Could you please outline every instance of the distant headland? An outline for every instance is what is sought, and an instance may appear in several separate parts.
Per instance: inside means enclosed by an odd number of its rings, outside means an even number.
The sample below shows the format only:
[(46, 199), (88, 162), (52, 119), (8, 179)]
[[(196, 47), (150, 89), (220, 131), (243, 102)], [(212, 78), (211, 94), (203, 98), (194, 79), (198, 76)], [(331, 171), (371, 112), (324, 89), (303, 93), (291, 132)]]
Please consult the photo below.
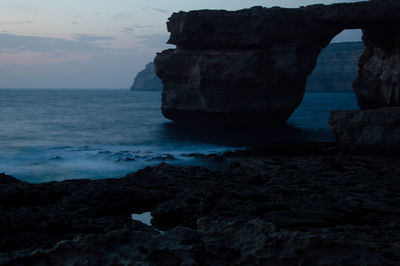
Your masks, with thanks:
[(151, 62), (146, 65), (144, 69), (138, 73), (134, 79), (134, 81), (130, 89), (133, 90), (137, 90), (156, 91), (161, 91), (162, 89), (162, 83), (155, 73), (154, 66), (154, 64), (155, 63)]

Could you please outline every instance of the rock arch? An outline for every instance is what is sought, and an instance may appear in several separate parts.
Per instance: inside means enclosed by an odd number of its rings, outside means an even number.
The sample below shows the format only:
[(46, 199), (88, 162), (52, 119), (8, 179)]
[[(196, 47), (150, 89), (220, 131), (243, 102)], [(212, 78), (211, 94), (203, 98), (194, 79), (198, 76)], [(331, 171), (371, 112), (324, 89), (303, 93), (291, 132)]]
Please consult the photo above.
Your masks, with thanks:
[(177, 49), (170, 49), (158, 54), (155, 60), (156, 72), (163, 82), (162, 112), (167, 118), (180, 122), (209, 122), (281, 123), (286, 121), (302, 100), (308, 75), (314, 70), (319, 52), (338, 34), (345, 29), (362, 29), (365, 50), (359, 62), (360, 70), (354, 88), (359, 105), (363, 109), (400, 105), (400, 66), (399, 62), (400, 32), (400, 2), (396, 0), (375, 0), (367, 2), (350, 3), (327, 5), (314, 5), (306, 7), (290, 9), (276, 7), (272, 8), (255, 7), (238, 11), (206, 10), (174, 13), (166, 24), (171, 35), (168, 43), (176, 45)]

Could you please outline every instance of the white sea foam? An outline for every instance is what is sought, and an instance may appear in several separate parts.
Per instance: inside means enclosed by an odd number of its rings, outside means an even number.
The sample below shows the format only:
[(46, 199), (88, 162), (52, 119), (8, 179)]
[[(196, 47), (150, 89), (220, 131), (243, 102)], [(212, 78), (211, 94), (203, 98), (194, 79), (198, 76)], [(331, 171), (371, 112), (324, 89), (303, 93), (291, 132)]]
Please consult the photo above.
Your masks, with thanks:
[(296, 139), (305, 140), (334, 140), (328, 126), (329, 112), (333, 109), (355, 109), (356, 105), (353, 93), (320, 93), (306, 94), (302, 104), (288, 122), (289, 126), (281, 129), (270, 129), (262, 131), (245, 128), (234, 129), (228, 128), (184, 127), (176, 125), (163, 117), (160, 111), (160, 92), (150, 92), (111, 90), (0, 90), (0, 119), (2, 123), (0, 133), (0, 172), (4, 172), (26, 181), (38, 183), (47, 181), (83, 178), (97, 179), (111, 177), (120, 177), (144, 167), (164, 162), (176, 165), (196, 165), (208, 167), (213, 170), (222, 169), (227, 166), (228, 162), (200, 156), (188, 156), (193, 153), (210, 154), (219, 154), (224, 151), (243, 148), (250, 144), (256, 144), (277, 139), (290, 140)]

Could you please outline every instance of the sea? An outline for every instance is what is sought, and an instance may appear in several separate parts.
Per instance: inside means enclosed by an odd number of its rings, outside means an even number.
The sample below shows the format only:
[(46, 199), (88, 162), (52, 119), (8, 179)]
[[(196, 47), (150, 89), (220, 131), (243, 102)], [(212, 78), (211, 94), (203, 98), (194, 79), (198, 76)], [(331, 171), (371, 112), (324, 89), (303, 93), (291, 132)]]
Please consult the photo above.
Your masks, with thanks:
[(212, 128), (178, 125), (164, 118), (161, 113), (161, 92), (135, 91), (113, 89), (0, 89), (0, 171), (24, 181), (35, 183), (73, 179), (87, 179), (118, 178), (142, 168), (164, 162), (174, 165), (194, 165), (207, 167), (212, 170), (220, 170), (226, 167), (229, 162), (217, 158), (222, 152), (248, 148), (268, 142), (283, 141), (334, 141), (334, 137), (328, 126), (329, 113), (333, 110), (350, 110), (358, 108), (354, 94), (350, 92), (307, 92), (302, 103), (287, 122), (287, 126), (258, 129), (252, 128)]

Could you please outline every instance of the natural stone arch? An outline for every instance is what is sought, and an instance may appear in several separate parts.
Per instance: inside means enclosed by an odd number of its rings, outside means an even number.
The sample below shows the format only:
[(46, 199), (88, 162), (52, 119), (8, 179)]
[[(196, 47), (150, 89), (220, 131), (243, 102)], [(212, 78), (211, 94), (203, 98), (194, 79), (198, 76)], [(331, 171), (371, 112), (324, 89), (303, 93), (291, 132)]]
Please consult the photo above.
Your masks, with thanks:
[[(355, 84), (355, 91), (359, 105), (363, 108), (377, 107), (389, 103), (395, 105), (399, 103), (398, 84), (394, 83), (394, 93), (387, 93), (387, 88), (364, 88), (367, 83), (372, 84), (363, 74), (368, 62), (379, 56), (384, 60), (398, 51), (399, 44), (400, 2), (390, 1), (375, 1), (345, 4), (317, 5), (295, 9), (255, 7), (238, 11), (207, 10), (173, 13), (167, 24), (171, 35), (169, 43), (178, 47), (158, 54), (155, 60), (156, 72), (163, 82), (162, 111), (166, 117), (179, 122), (240, 122), (261, 124), (275, 122), (285, 122), (300, 103), (303, 97), (307, 78), (314, 68), (320, 51), (338, 34), (345, 29), (362, 29), (364, 34), (363, 40), (366, 45), (366, 49), (360, 61), (360, 75)], [(394, 75), (388, 75), (388, 80), (392, 79)], [(377, 77), (383, 73), (374, 73)], [(366, 74), (369, 78), (375, 75)], [(385, 71), (381, 69), (374, 72)]]

